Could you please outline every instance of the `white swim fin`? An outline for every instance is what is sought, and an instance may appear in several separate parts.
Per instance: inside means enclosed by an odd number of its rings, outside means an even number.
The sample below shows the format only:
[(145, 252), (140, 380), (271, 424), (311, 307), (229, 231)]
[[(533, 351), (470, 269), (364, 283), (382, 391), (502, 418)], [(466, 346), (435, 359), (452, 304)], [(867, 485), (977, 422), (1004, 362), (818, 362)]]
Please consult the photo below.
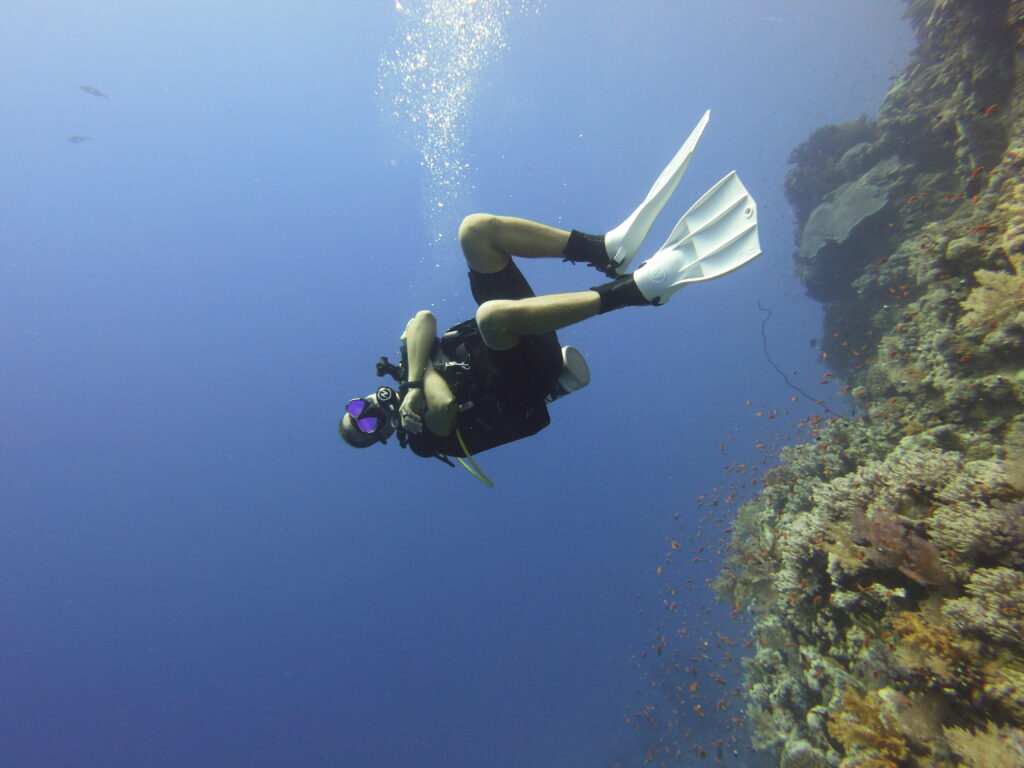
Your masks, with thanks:
[(630, 264), (646, 237), (655, 219), (676, 188), (692, 157), (703, 131), (709, 120), (711, 110), (707, 110), (697, 125), (665, 169), (660, 174), (641, 205), (621, 224), (605, 235), (605, 248), (615, 267), (615, 273), (620, 275), (627, 272)]
[(686, 283), (717, 278), (742, 266), (761, 253), (757, 230), (756, 204), (734, 170), (708, 190), (682, 217), (662, 247), (633, 273), (636, 284), (645, 298), (653, 304), (663, 304)]

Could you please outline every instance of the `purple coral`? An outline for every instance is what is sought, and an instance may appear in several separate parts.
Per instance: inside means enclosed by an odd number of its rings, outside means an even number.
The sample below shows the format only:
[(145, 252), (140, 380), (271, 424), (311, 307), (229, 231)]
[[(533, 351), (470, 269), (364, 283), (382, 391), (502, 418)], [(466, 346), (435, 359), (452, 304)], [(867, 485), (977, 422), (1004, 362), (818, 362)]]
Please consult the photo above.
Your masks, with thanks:
[(897, 568), (906, 576), (923, 585), (937, 585), (946, 581), (941, 567), (939, 552), (932, 543), (917, 534), (894, 515), (876, 512), (870, 520), (863, 510), (856, 510), (850, 518), (854, 539), (869, 546), (868, 558), (874, 565), (885, 568)]

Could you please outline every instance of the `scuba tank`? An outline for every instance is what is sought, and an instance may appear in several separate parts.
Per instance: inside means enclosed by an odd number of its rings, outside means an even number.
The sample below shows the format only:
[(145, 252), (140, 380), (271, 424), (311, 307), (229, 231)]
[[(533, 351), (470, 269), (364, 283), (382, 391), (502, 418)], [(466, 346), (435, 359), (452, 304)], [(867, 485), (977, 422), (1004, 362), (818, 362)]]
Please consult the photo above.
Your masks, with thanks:
[(576, 347), (569, 345), (561, 347), (563, 364), (562, 372), (554, 389), (546, 398), (546, 402), (550, 403), (587, 386), (590, 382), (590, 375), (589, 368), (583, 356)]

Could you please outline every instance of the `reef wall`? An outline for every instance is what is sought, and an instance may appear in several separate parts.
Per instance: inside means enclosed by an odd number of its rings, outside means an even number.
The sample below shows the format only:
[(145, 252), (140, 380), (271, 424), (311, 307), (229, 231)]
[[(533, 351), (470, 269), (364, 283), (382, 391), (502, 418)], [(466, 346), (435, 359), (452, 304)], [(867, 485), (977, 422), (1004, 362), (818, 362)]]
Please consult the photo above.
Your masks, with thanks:
[(794, 152), (786, 192), (797, 214), (796, 268), (809, 294), (825, 304), (823, 358), (844, 382), (854, 418), (814, 417), (814, 441), (783, 450), (781, 464), (765, 474), (759, 494), (739, 511), (726, 566), (716, 586), (721, 597), (753, 616), (756, 655), (745, 664), (747, 712), (756, 746), (777, 755), (779, 766), (869, 768), (1024, 766), (1024, 52), (1024, 0), (913, 0), (906, 5), (918, 44), (904, 73), (894, 82), (876, 118), (821, 128)]

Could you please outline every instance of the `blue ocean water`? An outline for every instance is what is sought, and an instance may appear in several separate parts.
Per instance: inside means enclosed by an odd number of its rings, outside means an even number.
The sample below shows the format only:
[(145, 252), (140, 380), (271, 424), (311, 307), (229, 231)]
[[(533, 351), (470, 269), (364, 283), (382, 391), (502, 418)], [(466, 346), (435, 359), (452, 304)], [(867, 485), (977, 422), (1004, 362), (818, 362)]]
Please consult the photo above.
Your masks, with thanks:
[[(757, 462), (756, 441), (788, 439), (811, 406), (798, 401), (763, 357), (759, 301), (771, 310), (771, 355), (805, 387), (818, 394), (820, 313), (792, 276), (792, 217), (781, 190), (790, 151), (818, 126), (873, 112), (913, 42), (896, 0), (583, 3), (517, 0), (207, 3), (11, 1), (0, 10), (0, 82), (4, 96), (0, 224), (0, 766), (539, 766), (641, 766), (656, 745), (682, 741), (685, 755), (655, 754), (665, 764), (759, 765), (744, 740), (738, 676), (744, 629), (708, 590), (731, 501), (710, 510), (696, 499), (730, 485), (730, 467)], [(474, 308), (453, 233), (466, 212), (489, 211), (602, 233), (627, 216), (707, 107), (713, 117), (689, 170), (648, 244), (653, 249), (693, 199), (733, 168), (758, 200), (764, 256), (732, 276), (685, 290), (662, 309), (624, 310), (560, 333), (585, 353), (594, 378), (590, 387), (552, 406), (553, 426), (534, 438), (479, 457), (497, 488), (395, 446), (355, 453), (336, 437), (344, 401), (375, 388), (374, 362), (395, 352), (405, 321), (427, 307), (447, 326)], [(522, 266), (538, 293), (582, 289), (597, 282), (593, 271), (552, 260)], [(721, 691), (671, 714), (660, 694), (681, 675), (712, 691), (722, 675)], [(791, 411), (768, 425), (753, 412)]]

